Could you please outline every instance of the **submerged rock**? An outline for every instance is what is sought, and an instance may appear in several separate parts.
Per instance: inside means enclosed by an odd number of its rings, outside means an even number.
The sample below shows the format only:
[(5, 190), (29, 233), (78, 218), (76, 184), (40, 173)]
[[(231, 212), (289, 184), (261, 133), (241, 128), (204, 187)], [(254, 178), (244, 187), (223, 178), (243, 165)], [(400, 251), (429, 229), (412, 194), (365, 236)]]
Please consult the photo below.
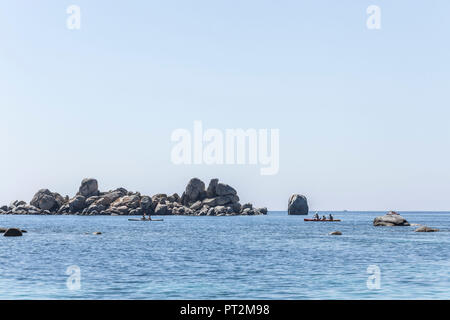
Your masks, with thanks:
[(397, 214), (385, 214), (387, 215), (377, 217), (374, 219), (373, 224), (375, 226), (410, 226), (409, 222), (404, 218), (401, 216)]
[(20, 229), (14, 228), (10, 228), (6, 230), (5, 231), (3, 235), (3, 236), (8, 237), (13, 237), (22, 236), (22, 231)]
[(426, 226), (422, 226), (418, 228), (414, 231), (417, 232), (438, 232), (439, 230), (440, 229), (436, 229), (430, 228)]
[(342, 232), (338, 231), (334, 231), (334, 232), (329, 233), (329, 235), (342, 235)]
[(307, 215), (309, 211), (308, 202), (307, 204), (307, 199), (305, 196), (297, 194), (293, 194), (289, 199), (288, 208), (288, 214), (291, 215)]

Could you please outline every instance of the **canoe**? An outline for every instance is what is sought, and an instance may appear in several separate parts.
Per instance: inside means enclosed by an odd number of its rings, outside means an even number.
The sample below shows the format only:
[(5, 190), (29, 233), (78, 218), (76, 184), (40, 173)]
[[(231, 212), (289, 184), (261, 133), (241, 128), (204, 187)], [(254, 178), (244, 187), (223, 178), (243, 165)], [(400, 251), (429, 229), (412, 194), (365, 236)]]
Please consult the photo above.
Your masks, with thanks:
[(338, 222), (342, 221), (340, 219), (326, 220), (322, 220), (308, 219), (304, 219), (304, 221), (322, 222)]
[(142, 219), (142, 218), (140, 219), (128, 219), (128, 221), (164, 221), (164, 219), (150, 219), (152, 220), (146, 219)]

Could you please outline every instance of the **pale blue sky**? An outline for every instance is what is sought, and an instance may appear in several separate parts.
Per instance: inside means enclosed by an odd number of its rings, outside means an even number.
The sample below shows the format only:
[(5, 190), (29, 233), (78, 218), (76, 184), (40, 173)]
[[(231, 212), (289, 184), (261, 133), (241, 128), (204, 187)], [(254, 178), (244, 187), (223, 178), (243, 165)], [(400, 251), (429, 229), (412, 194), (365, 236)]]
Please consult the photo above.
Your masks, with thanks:
[[(307, 195), (312, 210), (342, 209), (381, 210), (450, 210), (450, 62), (450, 1), (379, 0), (365, 1), (303, 1), (229, 0), (155, 1), (19, 0), (0, 2), (0, 134), (0, 205), (19, 198), (29, 201), (36, 190), (43, 187), (73, 196), (83, 177), (97, 177), (102, 190), (121, 186), (148, 194), (160, 192), (182, 192), (189, 178), (196, 176), (205, 180), (215, 177), (236, 187), (242, 200), (273, 209), (285, 209), (290, 193), (301, 193)], [(178, 128), (192, 129), (194, 120), (201, 120), (205, 128), (280, 128), (280, 172), (274, 176), (260, 176), (258, 166), (175, 166), (170, 162), (171, 132)], [(381, 30), (367, 30), (365, 9), (372, 4), (379, 5), (382, 11)], [(66, 8), (72, 4), (81, 6), (81, 30), (66, 29)]]

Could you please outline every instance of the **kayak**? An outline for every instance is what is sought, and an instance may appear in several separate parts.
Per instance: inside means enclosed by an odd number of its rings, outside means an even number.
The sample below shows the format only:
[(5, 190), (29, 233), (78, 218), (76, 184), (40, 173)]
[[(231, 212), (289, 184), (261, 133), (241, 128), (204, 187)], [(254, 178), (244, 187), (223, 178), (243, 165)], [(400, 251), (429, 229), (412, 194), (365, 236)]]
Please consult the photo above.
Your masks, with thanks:
[(152, 220), (146, 219), (142, 219), (142, 218), (140, 219), (128, 219), (128, 221), (164, 221), (164, 219), (150, 219)]
[(304, 221), (308, 221), (321, 222), (338, 222), (342, 221), (340, 219), (336, 219), (330, 220), (329, 219), (325, 220), (307, 219), (304, 219)]

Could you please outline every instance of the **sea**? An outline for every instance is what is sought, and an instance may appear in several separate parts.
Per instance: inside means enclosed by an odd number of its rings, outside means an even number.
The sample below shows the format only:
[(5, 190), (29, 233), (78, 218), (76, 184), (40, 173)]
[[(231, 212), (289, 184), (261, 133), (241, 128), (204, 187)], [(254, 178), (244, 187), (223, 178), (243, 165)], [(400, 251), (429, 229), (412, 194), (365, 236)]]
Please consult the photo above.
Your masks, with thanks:
[[(265, 216), (240, 216), (218, 217), (164, 216), (161, 222), (128, 221), (129, 216), (36, 216), (0, 215), (0, 227), (17, 227), (28, 231), (21, 237), (0, 237), (0, 299), (309, 299), (450, 299), (450, 212), (399, 212), (411, 223), (437, 228), (441, 232), (429, 233), (414, 233), (416, 226), (404, 227), (373, 227), (373, 219), (385, 212), (333, 212), (334, 217), (342, 222), (304, 222), (305, 216), (291, 216), (281, 212), (270, 212)], [(340, 236), (328, 235), (334, 231), (342, 231)], [(322, 216), (331, 212), (318, 212)]]

